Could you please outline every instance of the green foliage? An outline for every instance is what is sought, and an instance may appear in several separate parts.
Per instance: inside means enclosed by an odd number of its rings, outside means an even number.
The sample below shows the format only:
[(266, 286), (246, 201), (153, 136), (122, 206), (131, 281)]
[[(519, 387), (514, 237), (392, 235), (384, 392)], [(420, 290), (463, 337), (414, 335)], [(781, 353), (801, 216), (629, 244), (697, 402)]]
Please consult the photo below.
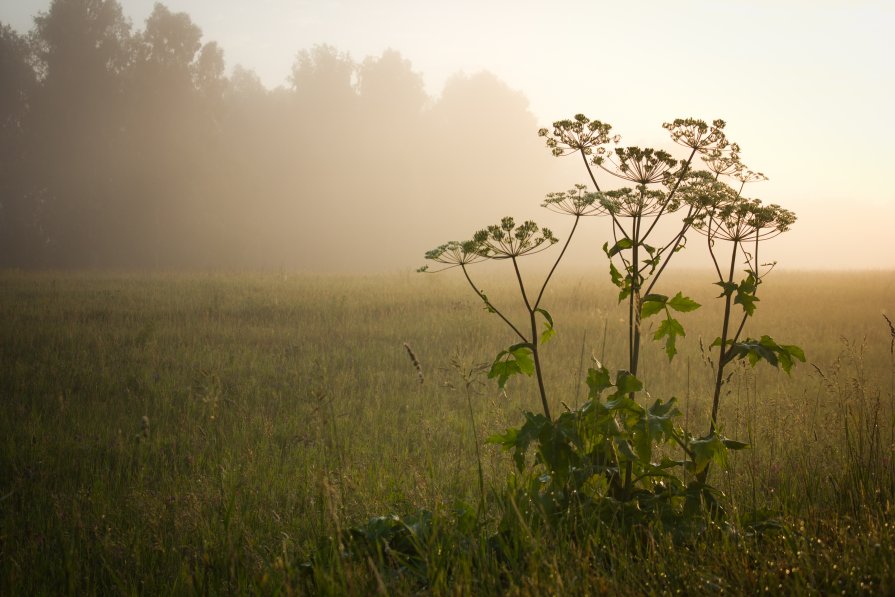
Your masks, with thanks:
[(525, 342), (511, 346), (506, 350), (500, 352), (495, 359), (488, 373), (488, 378), (492, 379), (497, 378), (499, 388), (503, 390), (507, 382), (512, 375), (523, 374), (531, 377), (535, 372), (535, 368), (531, 346)]
[[(578, 409), (565, 411), (553, 422), (542, 415), (526, 413), (524, 425), (490, 436), (487, 441), (512, 452), (516, 470), (507, 485), (517, 509), (506, 513), (500, 527), (505, 530), (515, 528), (514, 517), (521, 516), (527, 526), (562, 526), (571, 522), (591, 519), (621, 522), (627, 525), (659, 525), (678, 531), (695, 528), (693, 523), (705, 515), (699, 504), (709, 496), (718, 496), (718, 492), (704, 483), (683, 481), (681, 473), (695, 474), (705, 469), (709, 462), (726, 463), (728, 449), (743, 449), (746, 444), (729, 440), (717, 434), (695, 440), (675, 423), (681, 414), (674, 397), (666, 402), (656, 399), (649, 408), (641, 406), (632, 396), (644, 390), (641, 381), (626, 371), (618, 371), (614, 383), (607, 368), (600, 366), (588, 370), (589, 400)], [(683, 452), (683, 459), (671, 456), (676, 449)]]
[(544, 330), (541, 334), (539, 343), (544, 344), (550, 341), (556, 334), (554, 327), (553, 318), (547, 310), (543, 308), (536, 308), (535, 312), (539, 313), (544, 317), (545, 321), (543, 322)]
[[(728, 341), (725, 354), (727, 360), (740, 359), (745, 359), (753, 366), (762, 360), (774, 367), (782, 368), (786, 373), (790, 372), (796, 361), (805, 362), (806, 358), (803, 349), (794, 345), (780, 345), (769, 336), (764, 335), (758, 340), (750, 338), (738, 342)], [(719, 337), (712, 343), (712, 347), (721, 346), (721, 338)]]
[(670, 299), (665, 295), (655, 294), (650, 294), (642, 298), (641, 317), (645, 319), (664, 310), (666, 316), (653, 336), (655, 340), (666, 339), (665, 348), (666, 353), (670, 361), (677, 353), (676, 341), (678, 336), (686, 336), (685, 330), (680, 322), (671, 315), (671, 310), (685, 313), (693, 311), (701, 307), (698, 303), (678, 292), (675, 296)]

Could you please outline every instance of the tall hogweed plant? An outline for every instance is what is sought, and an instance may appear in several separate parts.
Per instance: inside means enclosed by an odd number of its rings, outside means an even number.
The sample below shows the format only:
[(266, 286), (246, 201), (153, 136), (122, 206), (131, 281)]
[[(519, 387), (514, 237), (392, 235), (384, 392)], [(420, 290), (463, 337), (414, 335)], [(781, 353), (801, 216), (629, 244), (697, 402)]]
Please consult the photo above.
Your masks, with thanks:
[[(725, 465), (729, 450), (744, 449), (746, 444), (723, 436), (718, 414), (729, 365), (736, 360), (763, 361), (789, 372), (795, 361), (806, 360), (800, 347), (777, 343), (769, 335), (745, 336), (747, 320), (755, 314), (758, 288), (773, 265), (759, 262), (759, 250), (763, 242), (788, 230), (796, 218), (790, 211), (742, 195), (746, 184), (766, 179), (761, 173), (751, 171), (740, 161), (740, 147), (725, 136), (723, 120), (678, 119), (663, 125), (682, 152), (678, 157), (660, 149), (621, 145), (610, 124), (579, 115), (538, 131), (555, 157), (580, 156), (590, 183), (547, 195), (542, 207), (574, 218), (565, 242), (560, 243), (552, 231), (529, 220), (519, 224), (510, 216), (475, 233), (470, 240), (448, 242), (425, 254), (431, 264), (419, 269), (426, 273), (458, 268), (487, 311), (502, 320), (514, 342), (498, 353), (488, 372), (502, 390), (511, 377), (522, 374), (536, 379), (542, 412), (525, 412), (523, 424), (486, 440), (512, 451), (515, 467), (505, 491), (494, 493), (504, 503), (501, 532), (508, 532), (522, 522), (525, 528), (575, 521), (574, 529), (586, 528), (582, 521), (658, 524), (678, 531), (703, 527), (708, 516), (722, 513), (717, 491), (706, 482), (711, 464)], [(598, 361), (587, 372), (588, 399), (581, 407), (554, 415), (543, 375), (543, 347), (556, 333), (553, 315), (542, 305), (546, 291), (583, 217), (606, 217), (613, 239), (602, 246), (609, 263), (609, 277), (627, 311), (628, 367), (613, 374)], [(678, 317), (701, 307), (681, 292), (661, 292), (658, 285), (674, 256), (686, 247), (691, 230), (705, 238), (724, 305), (719, 337), (712, 343), (715, 379), (708, 432), (698, 435), (682, 428), (676, 398), (653, 400), (645, 390), (639, 366), (644, 320), (656, 316), (662, 318), (652, 338), (663, 343), (668, 360), (673, 359), (685, 330)], [(487, 260), (505, 261), (513, 269), (525, 315), (522, 321), (514, 321), (473, 281), (473, 266)], [(520, 270), (520, 259), (562, 245), (546, 276), (531, 291)], [(674, 218), (675, 223), (664, 236), (658, 222)]]

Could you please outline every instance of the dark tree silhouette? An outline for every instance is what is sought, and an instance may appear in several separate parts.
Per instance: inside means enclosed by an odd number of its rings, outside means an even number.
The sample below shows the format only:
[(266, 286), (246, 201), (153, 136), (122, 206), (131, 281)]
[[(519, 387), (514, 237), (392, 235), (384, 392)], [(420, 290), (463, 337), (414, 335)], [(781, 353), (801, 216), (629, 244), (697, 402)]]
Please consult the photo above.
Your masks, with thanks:
[(33, 161), (28, 154), (26, 145), (28, 121), (37, 83), (36, 73), (31, 64), (31, 52), (26, 40), (6, 25), (0, 25), (0, 265), (31, 265), (34, 261), (34, 253), (40, 249), (42, 235), (39, 224), (40, 218), (38, 189), (30, 185), (31, 177), (26, 175), (26, 170), (33, 166)]
[(320, 45), (296, 53), (289, 87), (267, 90), (252, 71), (237, 66), (228, 77), (223, 51), (187, 16), (157, 3), (141, 28), (133, 30), (116, 0), (53, 0), (27, 36), (0, 27), (0, 266), (63, 267), (383, 269), (411, 263), (413, 254), (425, 248), (436, 230), (464, 229), (464, 212), (483, 201), (497, 218), (519, 197), (551, 191), (553, 162), (543, 157), (525, 98), (488, 73), (453, 76), (437, 101), (427, 95), (422, 77), (396, 49), (357, 61), (332, 46)]

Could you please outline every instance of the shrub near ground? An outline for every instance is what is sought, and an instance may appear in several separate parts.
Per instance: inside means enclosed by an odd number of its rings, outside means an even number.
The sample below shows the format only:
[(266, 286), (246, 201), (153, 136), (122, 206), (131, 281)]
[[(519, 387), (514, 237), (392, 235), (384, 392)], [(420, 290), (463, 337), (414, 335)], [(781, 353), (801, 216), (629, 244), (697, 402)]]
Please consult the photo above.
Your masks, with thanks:
[[(527, 553), (510, 562), (495, 558), (474, 535), (464, 551), (430, 552), (423, 568), (410, 571), (360, 558), (320, 558), (312, 581), (303, 566), (349, 527), (386, 513), (443, 512), (460, 500), (474, 505), (478, 499), (477, 473), (461, 370), (493, 358), (507, 334), (456, 279), (402, 274), (375, 276), (3, 274), (0, 291), (0, 593), (374, 592), (620, 593), (889, 592), (895, 590), (893, 520), (895, 364), (884, 314), (895, 312), (895, 274), (779, 272), (762, 293), (757, 326), (806, 349), (810, 365), (798, 366), (789, 376), (770, 369), (737, 367), (719, 417), (728, 436), (751, 442), (755, 448), (732, 455), (728, 471), (713, 470), (712, 482), (726, 493), (729, 510), (744, 520), (757, 511), (768, 519), (763, 532), (720, 530), (683, 549), (661, 534), (633, 543), (607, 529), (576, 540), (548, 535), (532, 537)], [(613, 369), (625, 364), (626, 322), (603, 273), (562, 273), (544, 301), (556, 318), (557, 337), (543, 349), (545, 373), (555, 411), (584, 400), (583, 374), (594, 355)], [(717, 333), (716, 288), (693, 275), (668, 280), (705, 306), (685, 316), (687, 335), (670, 365), (660, 344), (645, 345), (644, 382), (653, 397), (677, 396), (688, 420), (703, 428), (713, 379), (699, 348)], [(531, 379), (513, 379), (502, 397), (493, 382), (470, 385), (480, 439), (519, 422), (521, 410), (537, 410), (539, 397)], [(485, 485), (500, 486), (511, 467), (509, 455), (490, 445), (483, 449)], [(514, 293), (509, 280), (487, 290), (494, 303), (510, 304)], [(422, 364), (422, 385), (403, 347), (407, 341)], [(449, 528), (431, 540), (449, 545)]]

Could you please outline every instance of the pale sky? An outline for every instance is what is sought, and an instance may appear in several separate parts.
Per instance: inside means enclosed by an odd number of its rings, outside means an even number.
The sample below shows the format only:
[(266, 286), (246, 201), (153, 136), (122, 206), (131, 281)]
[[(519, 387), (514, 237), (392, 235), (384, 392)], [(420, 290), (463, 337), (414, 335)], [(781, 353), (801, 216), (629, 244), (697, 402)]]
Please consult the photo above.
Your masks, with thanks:
[[(206, 41), (215, 40), (224, 48), (227, 64), (253, 68), (269, 87), (285, 84), (296, 52), (326, 42), (358, 60), (394, 47), (424, 76), (429, 93), (437, 96), (446, 78), (454, 72), (488, 70), (528, 97), (531, 110), (543, 126), (578, 112), (611, 123), (627, 144), (658, 145), (666, 139), (660, 123), (677, 117), (724, 118), (729, 136), (743, 147), (742, 161), (771, 178), (746, 194), (789, 207), (800, 217), (792, 232), (771, 242), (786, 268), (895, 268), (895, 192), (889, 179), (895, 153), (890, 142), (895, 134), (895, 41), (895, 3), (888, 1), (800, 0), (636, 0), (612, 2), (508, 0), (309, 0), (167, 0), (170, 10), (187, 12), (204, 33)], [(30, 29), (33, 15), (48, 8), (49, 0), (6, 0), (0, 4), (0, 20), (23, 32)], [(123, 0), (122, 6), (136, 28), (142, 28), (154, 0)]]

